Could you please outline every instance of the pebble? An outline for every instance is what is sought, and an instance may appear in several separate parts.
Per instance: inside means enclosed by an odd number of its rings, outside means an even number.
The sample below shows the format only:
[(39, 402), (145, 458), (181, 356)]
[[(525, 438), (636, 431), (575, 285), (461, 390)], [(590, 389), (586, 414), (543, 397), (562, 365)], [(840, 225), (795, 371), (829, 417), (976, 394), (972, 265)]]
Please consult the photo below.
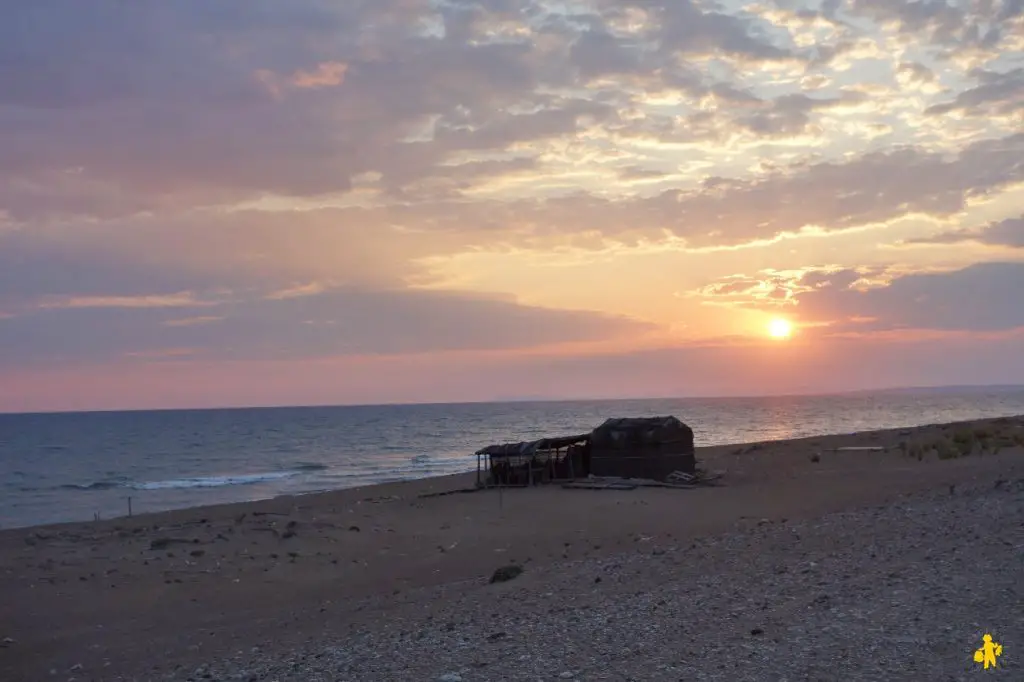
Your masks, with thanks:
[[(1019, 620), (1016, 600), (1003, 597), (1019, 589), (1019, 551), (1012, 535), (1024, 519), (1024, 497), (993, 490), (993, 480), (973, 485), (961, 482), (954, 497), (944, 489), (902, 498), (901, 503), (836, 513), (809, 520), (762, 526), (701, 539), (698, 551), (668, 550), (662, 555), (633, 551), (614, 558), (614, 574), (607, 560), (565, 560), (545, 573), (543, 592), (520, 588), (498, 598), (484, 574), (477, 580), (404, 592), (417, 608), (396, 608), (386, 622), (309, 645), (283, 658), (270, 646), (204, 667), (215, 679), (230, 680), (241, 669), (260, 680), (315, 682), (406, 679), (462, 682), (471, 668), (473, 682), (522, 682), (547, 679), (598, 680), (612, 670), (616, 679), (745, 681), (816, 679), (890, 679), (893, 670), (913, 670), (913, 679), (958, 679), (975, 665), (968, 654), (980, 645), (981, 628), (1008, 629)], [(1001, 658), (1009, 679), (1023, 679), (1021, 662)], [(390, 598), (357, 599), (351, 610), (372, 609)], [(1023, 480), (1008, 482), (1001, 489), (1024, 492)], [(185, 682), (185, 670), (162, 679)], [(596, 572), (607, 576), (600, 588), (593, 586)], [(510, 634), (486, 643), (487, 632)]]

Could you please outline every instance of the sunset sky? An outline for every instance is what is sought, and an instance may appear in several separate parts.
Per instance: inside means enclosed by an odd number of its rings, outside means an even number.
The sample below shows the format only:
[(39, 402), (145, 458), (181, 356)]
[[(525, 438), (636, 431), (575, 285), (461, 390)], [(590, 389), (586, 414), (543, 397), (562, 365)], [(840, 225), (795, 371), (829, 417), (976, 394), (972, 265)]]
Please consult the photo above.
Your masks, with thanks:
[[(0, 22), (0, 410), (457, 401), (525, 398), (750, 395), (938, 384), (1024, 383), (1024, 0), (560, 0), (33, 0), (5, 4)], [(773, 317), (793, 323), (788, 340), (768, 335)]]

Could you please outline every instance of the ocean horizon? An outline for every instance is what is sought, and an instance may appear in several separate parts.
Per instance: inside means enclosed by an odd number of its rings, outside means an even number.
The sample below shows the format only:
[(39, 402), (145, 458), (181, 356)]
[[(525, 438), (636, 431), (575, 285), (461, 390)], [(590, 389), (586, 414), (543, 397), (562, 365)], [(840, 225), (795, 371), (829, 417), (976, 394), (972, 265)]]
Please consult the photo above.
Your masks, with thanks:
[(588, 432), (609, 417), (675, 415), (694, 428), (697, 447), (853, 432), (1024, 414), (1024, 386), (948, 386), (818, 394), (664, 399), (506, 400), (498, 402), (284, 407), (243, 407), (0, 414), (0, 529), (126, 515), (129, 496), (135, 514), (325, 491), (475, 470), (474, 452), (487, 445)]
[(825, 391), (796, 391), (781, 393), (731, 393), (685, 396), (671, 396), (653, 397), (649, 396), (577, 397), (512, 396), (483, 400), (420, 402), (340, 403), (333, 402), (293, 404), (238, 404), (203, 406), (146, 407), (142, 408), (123, 407), (91, 409), (21, 410), (0, 410), (0, 415), (31, 415), (208, 411), (231, 410), (329, 408), (409, 407), (430, 406), (455, 406), (489, 404), (494, 405), (526, 403), (611, 402), (663, 401), (670, 400), (697, 400), (834, 397), (870, 394), (917, 393), (967, 394), (1024, 392), (1024, 384), (967, 384), (923, 386), (900, 386), (860, 389)]

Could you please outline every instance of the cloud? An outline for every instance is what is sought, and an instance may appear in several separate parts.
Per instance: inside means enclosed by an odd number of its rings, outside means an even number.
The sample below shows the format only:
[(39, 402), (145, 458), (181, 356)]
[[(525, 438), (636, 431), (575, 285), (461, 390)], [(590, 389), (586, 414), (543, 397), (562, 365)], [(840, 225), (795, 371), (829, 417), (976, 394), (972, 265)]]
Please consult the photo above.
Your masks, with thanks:
[[(894, 278), (888, 286), (859, 289), (850, 286), (820, 288), (798, 295), (797, 315), (801, 320), (835, 322), (834, 330), (874, 331), (890, 329), (959, 330), (975, 332), (1010, 330), (1024, 326), (1024, 306), (1020, 306), (1020, 292), (1024, 290), (1024, 263), (987, 262), (975, 264), (956, 271), (914, 274)], [(848, 323), (852, 319), (870, 320), (862, 323)]]
[(176, 296), (96, 300), (26, 311), (0, 322), (0, 343), (5, 350), (2, 362), (6, 368), (57, 363), (71, 366), (111, 360), (121, 357), (159, 354), (165, 348), (185, 349), (206, 360), (308, 360), (316, 357), (369, 354), (403, 354), (443, 351), (506, 350), (632, 337), (654, 330), (653, 324), (595, 312), (547, 309), (495, 298), (449, 292), (376, 291), (338, 288), (304, 295), (272, 298), (265, 296), (239, 297), (208, 308), (212, 314), (188, 318), (166, 317), (166, 308), (189, 304), (192, 299)]
[(803, 272), (783, 273), (767, 270), (754, 277), (743, 275), (731, 275), (699, 288), (690, 294), (704, 299), (704, 303), (719, 305), (758, 307), (770, 307), (791, 305), (795, 303), (794, 294), (801, 290)]
[(217, 316), (197, 316), (193, 317), (167, 320), (161, 323), (165, 326), (172, 327), (190, 326), (200, 324), (206, 324), (219, 321), (223, 319), (223, 317)]
[(313, 71), (299, 71), (291, 78), (292, 82), (296, 87), (314, 89), (341, 85), (349, 66), (342, 62), (325, 62), (320, 64)]
[(974, 241), (987, 244), (1020, 248), (1024, 248), (1024, 215), (1017, 218), (1011, 218), (989, 224), (977, 229), (962, 229), (944, 232), (930, 236), (906, 240), (905, 244), (954, 244)]
[(897, 69), (897, 74), (904, 83), (930, 83), (934, 82), (936, 78), (934, 73), (931, 69), (924, 65), (916, 62), (901, 62)]
[[(87, 8), (65, 0), (11, 6), (0, 33), (0, 146), (6, 150), (0, 165), (1, 201), (18, 220), (44, 214), (107, 217), (182, 206), (212, 206), (270, 194), (309, 197), (352, 190), (354, 176), (376, 172), (384, 189), (398, 195), (438, 173), (459, 151), (499, 150), (581, 130), (581, 116), (608, 122), (615, 112), (609, 104), (565, 96), (602, 75), (633, 73), (673, 87), (694, 77), (678, 57), (720, 53), (752, 59), (786, 59), (791, 51), (775, 45), (751, 20), (702, 9), (689, 1), (628, 6), (595, 2), (591, 13), (570, 17), (538, 1), (514, 10), (496, 0), (442, 6), (401, 0), (343, 4), (301, 0), (280, 7), (270, 4), (217, 7), (193, 0), (161, 5), (142, 3), (128, 8), (113, 0), (100, 0)], [(645, 18), (640, 33), (613, 28), (632, 13)]]
[(751, 131), (763, 136), (791, 136), (807, 132), (813, 112), (846, 105), (860, 103), (866, 100), (867, 96), (860, 92), (848, 91), (833, 97), (815, 98), (802, 94), (793, 94), (781, 96), (772, 101), (770, 107), (765, 110), (746, 116), (738, 117), (737, 122)]
[(952, 101), (934, 105), (926, 109), (925, 113), (931, 115), (943, 115), (955, 111), (975, 116), (986, 115), (1010, 116), (1024, 109), (1024, 68), (1018, 68), (1007, 72), (998, 72), (975, 69), (970, 73), (980, 84), (973, 88), (962, 91)]
[(1024, 133), (1007, 137), (973, 143), (954, 157), (910, 147), (864, 154), (843, 162), (799, 163), (748, 179), (709, 177), (695, 190), (670, 189), (655, 196), (619, 200), (600, 198), (582, 193), (552, 199), (487, 205), (479, 216), (467, 209), (467, 219), (491, 230), (530, 224), (532, 236), (592, 232), (626, 242), (663, 237), (666, 232), (686, 240), (690, 247), (703, 248), (739, 245), (815, 229), (834, 231), (883, 222), (912, 213), (944, 217), (962, 211), (968, 199), (981, 197), (1024, 179)]
[(197, 299), (192, 292), (180, 292), (164, 295), (120, 296), (75, 296), (48, 300), (40, 303), (39, 307), (43, 309), (64, 308), (162, 308), (185, 307), (200, 307), (217, 305), (217, 301), (205, 301)]
[(57, 297), (135, 297), (189, 291), (205, 299), (217, 299), (229, 291), (286, 291), (297, 286), (347, 285), (386, 290), (430, 281), (429, 261), (460, 252), (513, 248), (544, 250), (559, 247), (606, 249), (608, 240), (628, 246), (665, 239), (667, 233), (693, 249), (711, 249), (756, 243), (810, 230), (833, 231), (873, 225), (914, 213), (943, 217), (960, 212), (966, 203), (1024, 179), (1024, 134), (972, 143), (956, 156), (910, 148), (864, 154), (847, 161), (778, 165), (764, 175), (747, 179), (711, 177), (694, 190), (672, 189), (649, 196), (606, 198), (583, 192), (558, 197), (515, 200), (453, 200), (361, 207), (295, 209), (196, 210), (119, 220), (60, 222), (0, 232), (0, 306), (7, 312)]
[(96, 367), (8, 373), (0, 400), (1, 410), (156, 408), (198, 406), (420, 402), (597, 397), (619, 398), (646, 397), (779, 395), (794, 392), (825, 392), (882, 387), (998, 383), (1024, 383), (1024, 367), (1018, 362), (1024, 347), (1024, 331), (979, 340), (950, 335), (936, 339), (881, 340), (837, 338), (761, 346), (710, 346), (582, 355), (552, 353), (524, 356), (461, 353), (402, 356), (333, 358), (307, 362), (206, 362), (192, 355), (167, 355), (189, 351), (167, 347), (164, 357)]
[(971, 49), (997, 50), (1013, 33), (1013, 28), (1024, 11), (1020, 0), (986, 0), (981, 2), (949, 3), (945, 1), (909, 0), (852, 0), (846, 11), (856, 16), (867, 17), (877, 22), (892, 23), (899, 33), (936, 48), (942, 48), (942, 53), (948, 55)]
[(808, 268), (804, 270), (779, 273), (769, 270), (755, 276), (733, 275), (700, 288), (692, 294), (711, 302), (769, 311), (781, 304), (789, 306), (790, 314), (805, 325), (826, 325), (821, 333), (827, 335), (851, 332), (868, 334), (894, 330), (986, 332), (1013, 330), (1024, 326), (1024, 306), (1020, 305), (1019, 293), (1024, 285), (1024, 262), (986, 262), (951, 271), (915, 273), (909, 274), (883, 268)]
[(796, 270), (780, 271), (768, 269), (751, 276), (743, 274), (729, 275), (683, 295), (700, 299), (701, 303), (762, 310), (770, 310), (789, 307), (798, 313), (794, 307), (800, 304), (802, 296), (811, 292), (828, 288), (837, 289), (847, 289), (863, 283), (885, 272), (880, 269), (865, 268), (851, 269), (838, 266), (810, 267)]

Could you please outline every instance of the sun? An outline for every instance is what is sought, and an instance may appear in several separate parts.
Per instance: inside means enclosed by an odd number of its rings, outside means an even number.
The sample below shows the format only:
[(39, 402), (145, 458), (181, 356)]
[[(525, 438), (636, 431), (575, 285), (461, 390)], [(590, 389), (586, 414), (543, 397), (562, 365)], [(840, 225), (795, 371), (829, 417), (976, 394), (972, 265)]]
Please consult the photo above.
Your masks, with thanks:
[(775, 339), (788, 339), (792, 334), (793, 330), (793, 326), (791, 322), (783, 318), (773, 318), (768, 324), (768, 332), (771, 337)]

